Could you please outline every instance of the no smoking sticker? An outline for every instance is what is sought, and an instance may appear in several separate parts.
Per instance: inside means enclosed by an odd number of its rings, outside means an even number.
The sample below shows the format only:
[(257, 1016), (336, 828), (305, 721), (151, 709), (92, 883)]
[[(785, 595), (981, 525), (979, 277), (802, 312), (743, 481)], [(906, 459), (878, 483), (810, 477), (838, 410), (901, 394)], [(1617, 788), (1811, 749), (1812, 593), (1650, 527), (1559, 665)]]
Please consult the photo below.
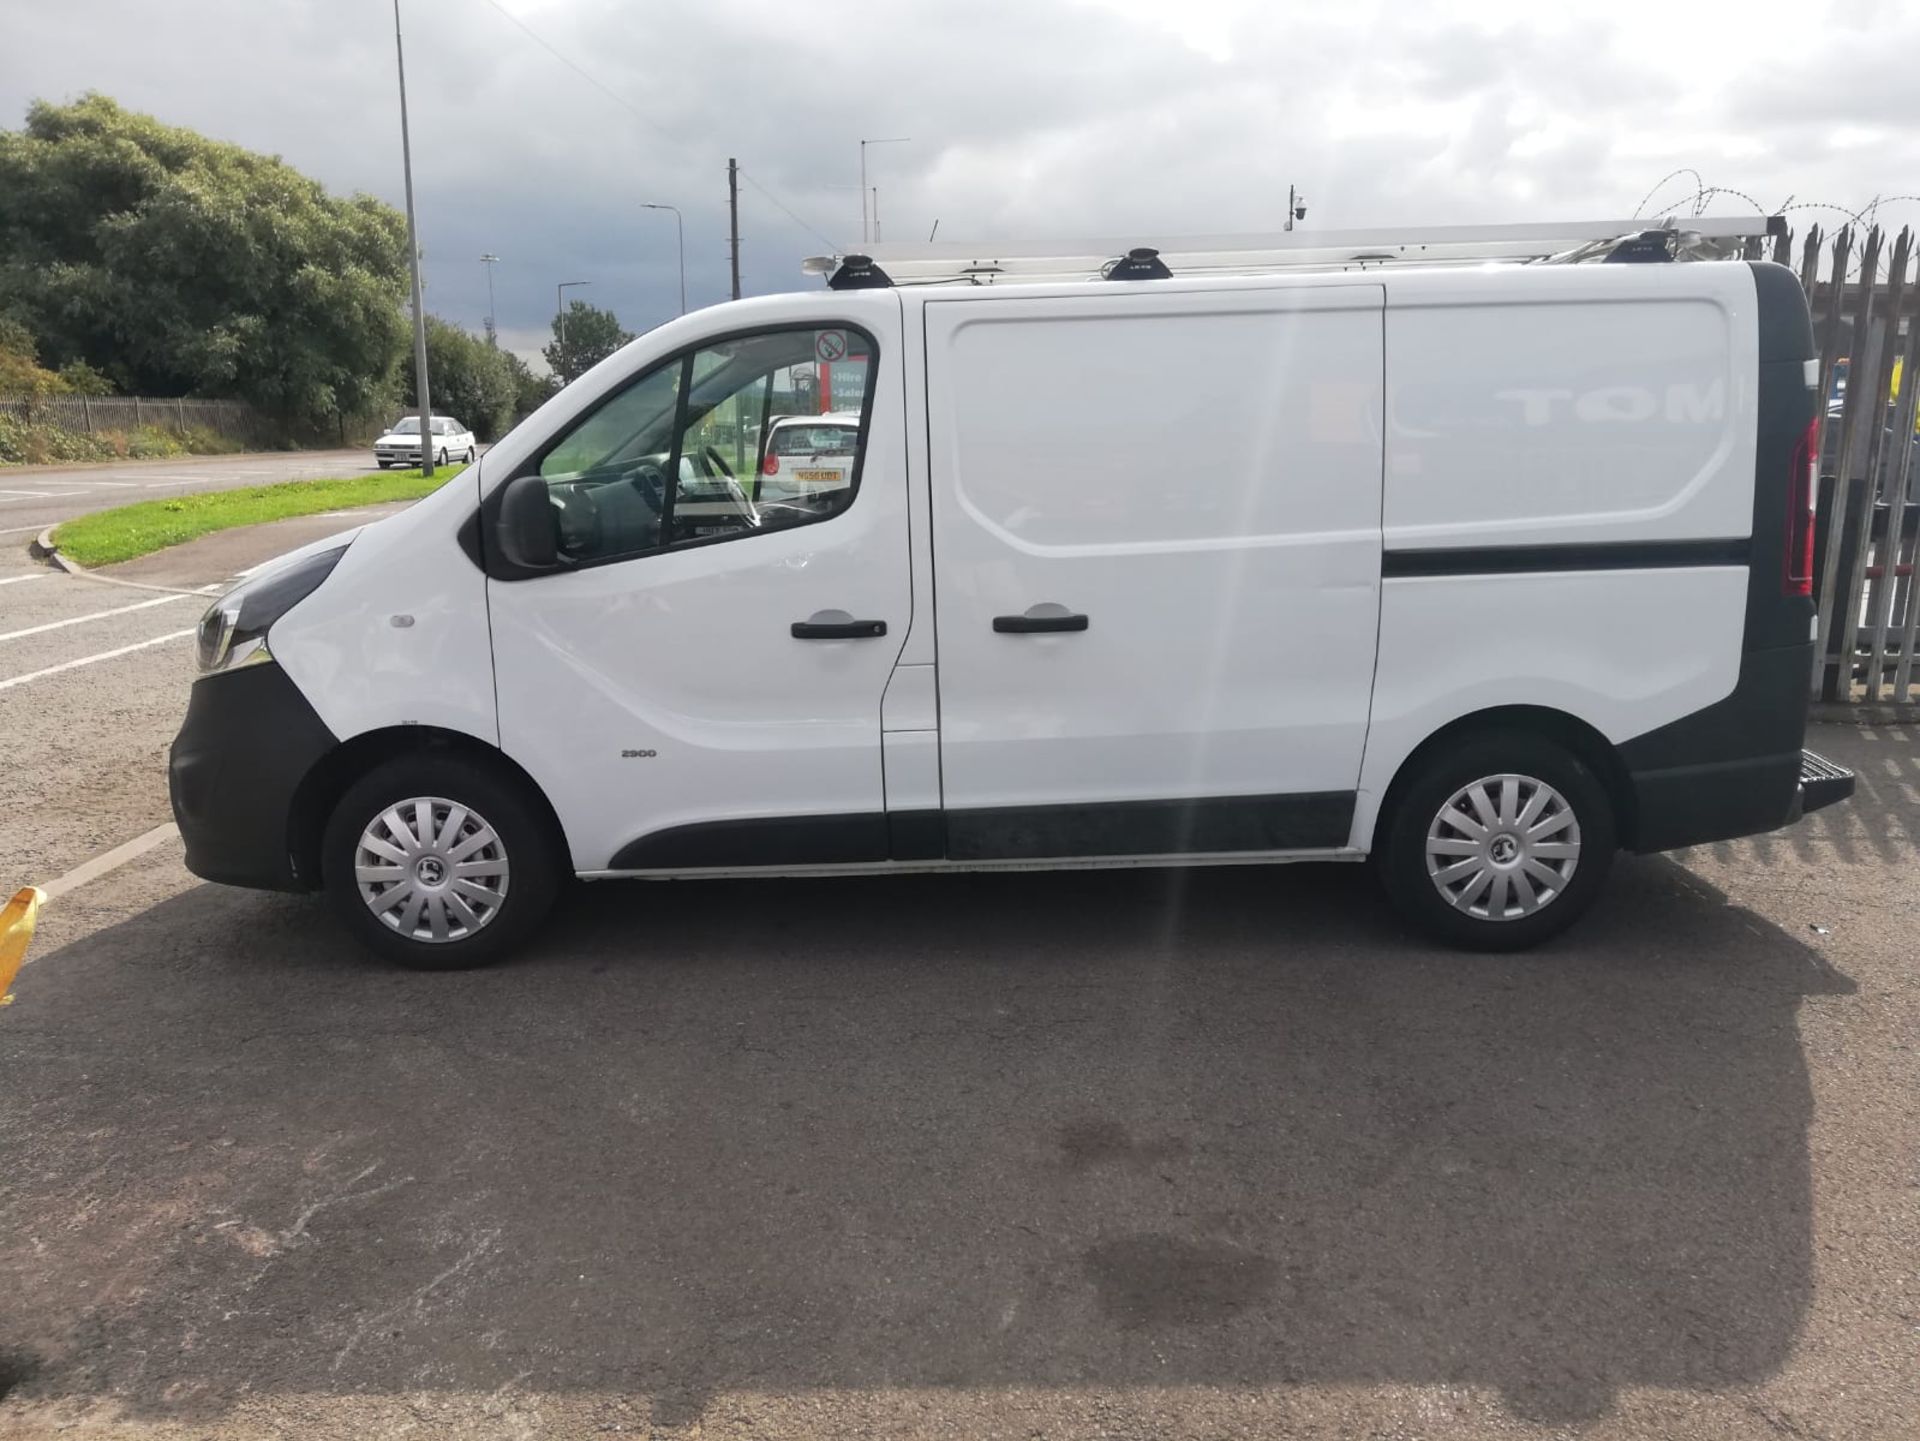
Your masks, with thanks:
[(845, 359), (848, 353), (848, 344), (845, 332), (841, 330), (825, 330), (816, 333), (816, 359), (822, 363), (833, 363)]

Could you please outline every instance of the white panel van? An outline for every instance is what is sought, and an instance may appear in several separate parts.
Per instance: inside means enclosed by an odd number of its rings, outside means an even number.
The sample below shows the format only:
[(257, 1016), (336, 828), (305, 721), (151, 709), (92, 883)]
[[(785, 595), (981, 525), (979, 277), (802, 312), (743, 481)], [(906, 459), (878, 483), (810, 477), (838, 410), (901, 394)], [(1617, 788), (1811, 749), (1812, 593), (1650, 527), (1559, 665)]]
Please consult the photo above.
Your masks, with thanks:
[(492, 960), (530, 935), (570, 873), (591, 879), (1374, 860), (1405, 915), (1442, 942), (1505, 950), (1543, 941), (1590, 905), (1617, 849), (1659, 850), (1768, 830), (1852, 793), (1851, 775), (1802, 749), (1812, 665), (1812, 492), (1817, 415), (1808, 309), (1793, 273), (1772, 264), (1728, 262), (1406, 269), (999, 285), (868, 286), (734, 302), (656, 328), (568, 387), (470, 469), (406, 512), (296, 554), (217, 601), (201, 624), (199, 680), (171, 759), (171, 794), (193, 872), (232, 885), (330, 891), (350, 929), (401, 964), (446, 968)]

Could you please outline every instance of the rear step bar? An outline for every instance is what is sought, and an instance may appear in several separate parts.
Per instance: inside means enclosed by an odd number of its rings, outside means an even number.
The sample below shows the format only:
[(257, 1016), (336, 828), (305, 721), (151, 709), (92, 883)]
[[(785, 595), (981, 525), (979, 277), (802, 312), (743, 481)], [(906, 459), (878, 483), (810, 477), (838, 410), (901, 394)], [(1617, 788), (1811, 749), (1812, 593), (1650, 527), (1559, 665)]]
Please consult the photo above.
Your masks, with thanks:
[(1855, 790), (1856, 778), (1852, 771), (1804, 748), (1801, 753), (1800, 777), (1793, 818), (1813, 812), (1851, 797)]

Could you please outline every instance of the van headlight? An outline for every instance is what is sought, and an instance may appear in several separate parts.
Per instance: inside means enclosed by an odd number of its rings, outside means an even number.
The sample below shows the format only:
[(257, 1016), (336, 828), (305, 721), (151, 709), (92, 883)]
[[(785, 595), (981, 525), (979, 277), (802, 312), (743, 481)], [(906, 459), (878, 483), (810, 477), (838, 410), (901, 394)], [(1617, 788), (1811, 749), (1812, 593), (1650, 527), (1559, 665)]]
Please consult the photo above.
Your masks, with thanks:
[(270, 660), (265, 641), (270, 627), (324, 582), (348, 547), (343, 545), (303, 559), (257, 580), (245, 582), (215, 601), (202, 618), (197, 631), (197, 663), (201, 674), (211, 674), (245, 664)]

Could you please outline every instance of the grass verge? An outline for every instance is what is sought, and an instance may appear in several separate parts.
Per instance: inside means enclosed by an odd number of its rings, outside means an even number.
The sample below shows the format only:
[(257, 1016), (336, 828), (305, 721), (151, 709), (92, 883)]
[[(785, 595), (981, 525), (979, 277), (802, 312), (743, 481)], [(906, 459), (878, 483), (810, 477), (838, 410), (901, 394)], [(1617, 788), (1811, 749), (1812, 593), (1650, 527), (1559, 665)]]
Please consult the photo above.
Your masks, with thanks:
[(394, 471), (351, 477), (289, 482), (145, 501), (80, 517), (57, 526), (53, 539), (61, 553), (84, 567), (106, 566), (129, 560), (221, 530), (372, 504), (417, 499), (433, 492), (465, 467), (444, 467), (429, 481), (417, 470)]

